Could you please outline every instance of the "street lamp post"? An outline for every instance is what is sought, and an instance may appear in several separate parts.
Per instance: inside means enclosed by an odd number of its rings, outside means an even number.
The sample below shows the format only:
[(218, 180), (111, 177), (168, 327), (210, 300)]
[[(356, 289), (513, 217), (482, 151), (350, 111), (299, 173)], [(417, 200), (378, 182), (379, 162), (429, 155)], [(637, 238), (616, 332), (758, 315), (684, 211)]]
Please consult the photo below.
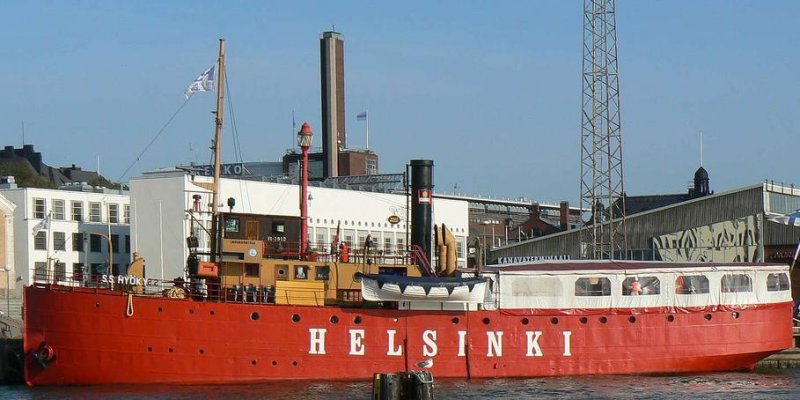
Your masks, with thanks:
[(304, 122), (300, 130), (297, 135), (298, 144), (301, 148), (303, 157), (301, 173), (301, 200), (300, 204), (301, 218), (300, 258), (305, 259), (308, 248), (308, 152), (313, 140), (313, 135), (310, 123)]

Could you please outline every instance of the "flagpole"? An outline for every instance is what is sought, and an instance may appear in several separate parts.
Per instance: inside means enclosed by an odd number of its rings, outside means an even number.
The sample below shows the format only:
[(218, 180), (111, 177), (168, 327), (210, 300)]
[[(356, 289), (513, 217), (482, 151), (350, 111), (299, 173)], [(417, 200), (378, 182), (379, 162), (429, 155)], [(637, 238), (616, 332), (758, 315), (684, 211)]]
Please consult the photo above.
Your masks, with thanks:
[(368, 110), (369, 109), (365, 110), (366, 116), (366, 148), (368, 151), (369, 147), (369, 115)]

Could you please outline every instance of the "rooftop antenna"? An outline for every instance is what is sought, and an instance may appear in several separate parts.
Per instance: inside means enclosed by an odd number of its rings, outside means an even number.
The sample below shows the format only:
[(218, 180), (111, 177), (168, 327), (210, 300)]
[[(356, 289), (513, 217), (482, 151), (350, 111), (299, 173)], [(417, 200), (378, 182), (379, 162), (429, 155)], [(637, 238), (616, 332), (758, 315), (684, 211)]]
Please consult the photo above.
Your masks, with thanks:
[(22, 144), (24, 147), (25, 143), (25, 130), (24, 121), (25, 120), (21, 121), (21, 126), (22, 140)]

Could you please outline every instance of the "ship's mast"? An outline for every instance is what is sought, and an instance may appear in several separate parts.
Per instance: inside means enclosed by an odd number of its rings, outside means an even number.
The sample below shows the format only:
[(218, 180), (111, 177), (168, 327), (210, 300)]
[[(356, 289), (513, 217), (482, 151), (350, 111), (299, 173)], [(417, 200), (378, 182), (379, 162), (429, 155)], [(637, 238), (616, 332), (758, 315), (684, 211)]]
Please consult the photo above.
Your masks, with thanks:
[(225, 58), (225, 39), (219, 38), (219, 55), (217, 65), (217, 97), (215, 115), (215, 134), (212, 148), (214, 155), (214, 171), (212, 191), (212, 219), (211, 234), (212, 238), (211, 245), (211, 262), (215, 262), (218, 251), (218, 210), (220, 186), (221, 164), (220, 158), (221, 154), (221, 135), (223, 127), (224, 100)]

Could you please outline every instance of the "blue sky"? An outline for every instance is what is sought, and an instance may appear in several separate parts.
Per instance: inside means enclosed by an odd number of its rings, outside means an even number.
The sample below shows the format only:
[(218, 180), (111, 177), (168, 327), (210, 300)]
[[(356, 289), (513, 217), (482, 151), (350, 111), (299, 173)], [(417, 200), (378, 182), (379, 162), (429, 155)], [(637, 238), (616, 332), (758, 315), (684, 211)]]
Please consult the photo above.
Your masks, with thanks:
[[(226, 163), (235, 161), (231, 129), (234, 120), (245, 161), (277, 160), (295, 141), (290, 118), (294, 109), (298, 122), (309, 121), (320, 134), (319, 34), (335, 25), (345, 38), (348, 145), (365, 146), (365, 127), (354, 115), (370, 109), (370, 147), (381, 155), (380, 172), (400, 172), (410, 158), (434, 159), (436, 190), (512, 198), (522, 197), (550, 203), (566, 200), (578, 205), (580, 170), (580, 138), (582, 1), (436, 1), (377, 2), (344, 0), (335, 2), (199, 1), (57, 1), (3, 2), (0, 6), (4, 55), (0, 68), (5, 93), (0, 98), (3, 145), (21, 145), (23, 120), (27, 143), (34, 144), (51, 166), (77, 164), (93, 171), (99, 155), (101, 173), (115, 181), (182, 103), (185, 86), (215, 61), (219, 36), (226, 38), (228, 74), (234, 118), (227, 112), (224, 148)], [(704, 132), (704, 167), (709, 171), (712, 190), (723, 191), (768, 180), (799, 184), (791, 145), (796, 143), (800, 105), (796, 17), (800, 12), (800, 1), (638, 1), (617, 1), (617, 19), (625, 189), (630, 194), (683, 193), (700, 163), (699, 132)], [(129, 174), (193, 161), (208, 162), (214, 95), (202, 93), (196, 94)]]

